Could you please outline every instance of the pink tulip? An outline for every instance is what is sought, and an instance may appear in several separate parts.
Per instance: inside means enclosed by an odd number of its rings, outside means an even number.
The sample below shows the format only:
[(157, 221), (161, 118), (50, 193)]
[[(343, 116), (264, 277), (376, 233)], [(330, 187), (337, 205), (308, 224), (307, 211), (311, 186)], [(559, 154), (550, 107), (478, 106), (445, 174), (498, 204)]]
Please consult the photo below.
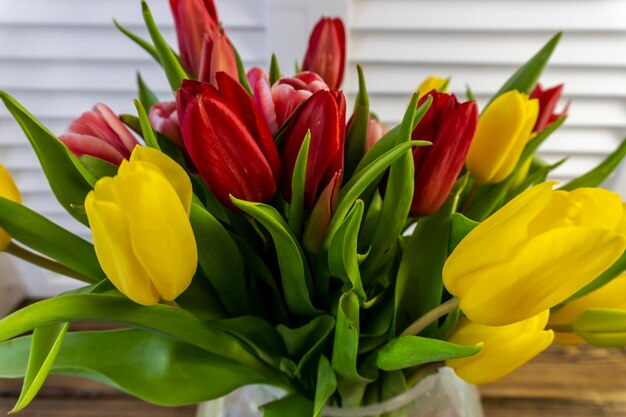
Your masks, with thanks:
[(129, 158), (134, 147), (138, 145), (137, 140), (114, 112), (104, 104), (96, 104), (92, 110), (83, 114), (71, 123), (66, 133), (58, 138), (76, 155), (90, 155), (118, 165), (125, 159)]
[(167, 138), (175, 144), (181, 149), (184, 149), (184, 146), (179, 124), (177, 112), (176, 101), (170, 102), (161, 102), (154, 105), (149, 112), (149, 117), (151, 125), (153, 129)]
[(370, 115), (367, 134), (366, 143), (366, 152), (381, 138), (389, 131), (389, 128), (381, 122), (376, 118)]

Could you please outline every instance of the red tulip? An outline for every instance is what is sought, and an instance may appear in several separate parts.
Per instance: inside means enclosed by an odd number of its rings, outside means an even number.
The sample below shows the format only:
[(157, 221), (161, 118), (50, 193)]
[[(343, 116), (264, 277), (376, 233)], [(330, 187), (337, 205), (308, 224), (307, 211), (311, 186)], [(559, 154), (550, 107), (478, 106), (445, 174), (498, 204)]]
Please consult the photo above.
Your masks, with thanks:
[(239, 83), (225, 73), (221, 72), (216, 75), (217, 88), (207, 83), (185, 80), (177, 95), (180, 123), (185, 146), (200, 175), (218, 200), (231, 209), (235, 209), (230, 200), (229, 195), (249, 201), (265, 202), (271, 199), (275, 193), (280, 176), (280, 158), (275, 144), (259, 112), (255, 107), (251, 97)]
[(345, 118), (346, 106), (344, 94), (336, 90), (322, 90), (315, 93), (302, 104), (296, 111), (287, 128), (281, 149), (281, 154), (284, 172), (281, 188), (284, 197), (290, 201), (291, 195), (291, 183), (296, 159), (308, 130), (311, 132), (304, 193), (304, 204), (306, 208), (312, 208), (319, 195), (326, 187), (336, 173), (343, 169), (343, 155), (345, 135)]
[(320, 75), (323, 79), (331, 88), (336, 89), (340, 87), (342, 82), (345, 67), (346, 49), (345, 29), (342, 20), (338, 18), (322, 18), (315, 26), (310, 36), (308, 46), (302, 66), (303, 71), (311, 71)]
[(535, 87), (530, 95), (530, 99), (539, 99), (539, 115), (532, 132), (540, 132), (553, 122), (566, 116), (569, 108), (569, 102), (565, 107), (561, 113), (555, 113), (555, 109), (561, 96), (563, 88), (563, 84), (550, 88), (544, 90), (539, 82)]
[(431, 214), (438, 210), (444, 202), (459, 174), (462, 168), (475, 132), (479, 116), (478, 109), (475, 101), (459, 103), (455, 95), (437, 92), (433, 90), (420, 100), (420, 106), (430, 95), (433, 101), (428, 111), (412, 133), (412, 139), (432, 141), (432, 146), (413, 148), (413, 155), (415, 170), (415, 184), (414, 195), (410, 213), (414, 216), (423, 216)]
[(154, 130), (167, 138), (179, 147), (179, 148), (184, 149), (183, 141), (178, 119), (177, 112), (176, 101), (170, 102), (161, 102), (154, 105), (149, 112), (149, 117), (151, 125)]
[(225, 72), (233, 78), (238, 80), (238, 69), (234, 49), (230, 41), (222, 29), (219, 29), (217, 33), (213, 35), (206, 35), (204, 40), (198, 79), (216, 85), (215, 76), (216, 72)]
[(133, 135), (113, 111), (104, 104), (96, 104), (91, 111), (85, 113), (71, 123), (66, 133), (58, 138), (76, 155), (90, 155), (118, 165), (125, 159), (129, 158), (132, 151), (138, 143)]
[(203, 48), (203, 44), (206, 36), (209, 35), (212, 39), (217, 34), (219, 25), (219, 20), (213, 0), (170, 0), (170, 6), (174, 19), (178, 40), (180, 53), (183, 66), (189, 74), (195, 76), (199, 73)]

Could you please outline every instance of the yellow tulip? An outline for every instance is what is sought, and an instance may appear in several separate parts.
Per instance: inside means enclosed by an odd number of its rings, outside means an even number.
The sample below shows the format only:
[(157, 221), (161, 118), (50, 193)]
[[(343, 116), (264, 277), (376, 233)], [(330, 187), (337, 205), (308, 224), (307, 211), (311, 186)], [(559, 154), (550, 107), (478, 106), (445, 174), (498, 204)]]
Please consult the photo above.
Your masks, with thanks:
[(524, 148), (529, 140), (539, 112), (539, 104), (537, 99), (530, 99), (525, 94), (513, 90), (499, 96), (486, 108), (481, 117), (466, 160), (466, 166), (477, 184), (489, 184), (501, 182), (510, 175), (518, 162)]
[(460, 299), (460, 308), (472, 321), (488, 325), (505, 325), (526, 319), (563, 301), (594, 279), (616, 261), (626, 247), (626, 223), (620, 196), (605, 189), (583, 188), (570, 192), (552, 190), (554, 183), (549, 182), (540, 184), (520, 194), (474, 229), (464, 238), (449, 257), (443, 269), (443, 280), (448, 291)]
[(575, 334), (570, 330), (563, 330), (569, 327), (570, 329), (577, 317), (582, 313), (591, 309), (610, 309), (626, 311), (626, 274), (622, 274), (605, 285), (598, 289), (584, 296), (570, 302), (552, 314), (549, 323), (550, 327), (555, 327), (556, 335), (555, 339), (558, 344), (565, 345), (585, 344), (587, 342)]
[[(21, 203), (21, 195), (10, 174), (2, 164), (0, 164), (0, 196), (14, 202)], [(1, 227), (0, 229), (0, 251), (4, 250), (9, 245), (11, 238)]]
[(549, 316), (548, 310), (526, 320), (505, 326), (497, 327), (483, 325), (472, 322), (465, 318), (461, 320), (459, 326), (449, 341), (455, 344), (473, 346), (479, 343), (484, 343), (481, 351), (470, 357), (448, 360), (447, 365), (453, 368), (459, 377), (470, 383), (477, 384), (486, 384), (502, 378), (530, 360), (543, 351), (552, 343), (555, 334), (550, 330), (544, 330)]
[(93, 191), (86, 196), (85, 206), (93, 237), (96, 253), (104, 271), (118, 290), (139, 304), (150, 305), (158, 303), (161, 299), (172, 301), (188, 287), (197, 268), (197, 247), (189, 219), (192, 194), (191, 182), (184, 170), (165, 154), (147, 147), (135, 147), (129, 161), (123, 161), (116, 177), (104, 177), (98, 181)]
[(429, 76), (420, 85), (417, 90), (419, 94), (420, 99), (434, 89), (439, 92), (446, 92), (447, 89), (448, 79), (433, 76)]

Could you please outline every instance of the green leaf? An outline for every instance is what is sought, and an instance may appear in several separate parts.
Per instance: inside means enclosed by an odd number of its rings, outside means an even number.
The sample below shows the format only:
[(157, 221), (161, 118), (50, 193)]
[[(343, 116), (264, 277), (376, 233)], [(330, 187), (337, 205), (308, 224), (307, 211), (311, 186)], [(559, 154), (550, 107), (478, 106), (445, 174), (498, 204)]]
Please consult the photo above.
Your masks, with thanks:
[(53, 324), (35, 329), (32, 337), (30, 353), (28, 360), (28, 366), (25, 375), (22, 390), (18, 399), (14, 407), (10, 413), (17, 413), (26, 407), (34, 398), (40, 389), (52, 367), (61, 345), (63, 338), (69, 327), (69, 323)]
[(466, 84), (466, 96), (467, 100), (472, 101), (470, 100), (475, 100), (475, 96), (469, 84)]
[(150, 123), (148, 116), (145, 109), (140, 101), (134, 98), (134, 103), (138, 113), (142, 133), (142, 137), (143, 137), (147, 146), (155, 149), (160, 150), (160, 147), (155, 134)]
[(125, 28), (114, 19), (113, 22), (117, 29), (143, 49), (154, 58), (156, 62), (160, 64), (161, 62), (159, 55), (155, 47), (147, 41)]
[(248, 81), (244, 65), (240, 55), (237, 49), (233, 45), (233, 49), (235, 54), (236, 63), (238, 71), (239, 82), (246, 90), (251, 96), (254, 95)]
[(355, 170), (365, 153), (369, 125), (370, 113), (369, 100), (363, 70), (360, 64), (357, 64), (357, 69), (359, 84), (359, 90), (355, 100), (355, 104), (353, 114), (349, 128), (346, 133), (345, 146), (345, 161), (344, 166), (346, 179), (351, 178)]
[(523, 93), (529, 94), (536, 84), (540, 76), (547, 64), (554, 50), (562, 37), (562, 32), (559, 32), (551, 38), (545, 46), (539, 51), (525, 64), (518, 69), (505, 83), (491, 99), (489, 104), (496, 98), (506, 92), (513, 90), (517, 90)]
[(192, 313), (199, 318), (204, 321), (222, 319), (227, 317), (225, 310), (217, 294), (206, 278), (202, 276), (198, 271), (194, 277), (189, 287), (176, 299), (176, 303), (183, 309)]
[(139, 72), (137, 72), (137, 77), (138, 93), (139, 99), (145, 110), (149, 112), (152, 107), (159, 102), (159, 100), (155, 93), (146, 85)]
[(451, 217), (451, 225), (449, 243), (448, 253), (452, 253), (456, 247), (475, 227), (479, 225), (479, 223), (470, 219), (469, 219), (460, 213), (453, 213)]
[(277, 211), (272, 207), (264, 204), (239, 200), (231, 196), (231, 202), (258, 221), (268, 230), (275, 244), (287, 307), (292, 314), (303, 316), (314, 316), (321, 312), (313, 306), (311, 299), (311, 292), (310, 273), (297, 239), (289, 229), (289, 227)]
[(329, 246), (328, 259), (329, 271), (331, 275), (341, 279), (344, 284), (342, 288), (342, 292), (353, 291), (363, 303), (366, 299), (366, 295), (361, 280), (361, 276), (359, 268), (359, 257), (357, 245), (360, 226), (363, 215), (364, 205), (361, 200), (357, 200), (355, 204), (334, 236)]
[[(381, 212), (370, 244), (371, 246), (369, 257), (364, 261), (362, 268), (364, 285), (367, 287), (380, 277), (393, 260), (396, 254), (392, 247), (396, 244), (398, 236), (402, 234), (406, 220), (409, 215), (414, 191), (414, 165), (412, 149), (407, 149), (401, 157), (390, 166)], [(404, 116), (397, 139), (397, 145), (410, 142), (419, 95), (414, 93)], [(428, 108), (432, 102), (432, 97), (428, 97), (426, 104)]]
[(307, 398), (300, 394), (293, 392), (278, 400), (265, 404), (260, 407), (263, 412), (263, 417), (297, 417), (307, 417), (313, 415), (313, 403)]
[(336, 391), (337, 381), (335, 374), (329, 361), (323, 354), (319, 359), (314, 404), (314, 417), (321, 417), (323, 409), (331, 395)]
[(329, 315), (320, 315), (311, 320), (309, 323), (297, 328), (289, 328), (283, 324), (279, 324), (276, 329), (281, 336), (286, 347), (289, 356), (293, 359), (297, 361), (303, 357), (318, 343), (325, 340), (334, 327), (335, 321), (333, 317)]
[(239, 316), (252, 313), (251, 305), (246, 283), (244, 268), (244, 262), (238, 247), (222, 224), (199, 204), (191, 203), (190, 220), (196, 239), (200, 267), (217, 293), (230, 316)]
[(587, 173), (569, 182), (559, 189), (566, 191), (571, 191), (578, 188), (587, 187), (599, 187), (619, 165), (626, 155), (626, 140), (623, 140), (619, 147), (607, 157), (604, 161)]
[(151, 12), (145, 0), (142, 0), (142, 12), (144, 20), (160, 62), (165, 72), (170, 85), (173, 91), (176, 92), (182, 83), (183, 79), (187, 78), (187, 74), (181, 65), (178, 59), (161, 34), (154, 20)]
[(21, 106), (18, 102), (5, 92), (0, 91), (0, 96), (9, 111), (17, 121), (30, 142), (38, 157), (44, 172), (57, 199), (66, 210), (75, 218), (83, 224), (88, 225), (86, 214), (73, 208), (84, 204), (85, 197), (95, 184), (96, 178), (91, 175), (81, 163), (62, 142), (39, 122), (36, 118)]
[(289, 214), (288, 223), (296, 237), (300, 238), (302, 233), (303, 219), (303, 207), (308, 158), (311, 135), (310, 130), (308, 130), (303, 141), (296, 160), (292, 177), (292, 195), (289, 207)]
[(277, 57), (273, 52), (271, 58), (269, 76), (270, 87), (272, 85), (279, 80), (281, 76), (281, 72)]
[(626, 346), (626, 311), (614, 309), (589, 309), (582, 312), (574, 321), (572, 325), (573, 332), (587, 342), (595, 346), (604, 347), (621, 347)]
[(105, 278), (92, 244), (64, 229), (44, 217), (22, 205), (0, 197), (0, 227), (16, 240), (21, 243), (79, 273), (94, 282), (98, 282)]
[[(449, 246), (452, 223), (451, 218), (456, 209), (460, 194), (465, 185), (466, 176), (456, 182), (449, 196), (443, 206), (435, 213), (419, 220), (413, 233), (406, 244), (397, 275), (395, 292), (396, 298), (396, 331), (400, 332), (414, 321), (440, 304), (442, 300), (443, 287), (442, 270), (448, 255)], [(434, 323), (425, 330), (430, 330), (437, 325)]]
[[(84, 332), (71, 332), (66, 335), (58, 355), (51, 368), (51, 373), (77, 376), (95, 380), (126, 392), (145, 401), (164, 406), (176, 406), (192, 404), (218, 398), (243, 385), (268, 382), (263, 376), (246, 366), (182, 342), (140, 329), (125, 329), (110, 331)], [(26, 374), (26, 364), (32, 336), (28, 336), (0, 344), (0, 378), (19, 378)]]
[(424, 364), (457, 358), (471, 356), (479, 352), (482, 346), (481, 344), (474, 346), (462, 346), (439, 340), (415, 336), (402, 336), (391, 341), (384, 346), (377, 352), (375, 360), (376, 366), (385, 371), (399, 370), (407, 368), (419, 366)]
[[(542, 182), (545, 182), (549, 173), (567, 161), (568, 157), (566, 157), (550, 165), (546, 164), (536, 165), (534, 159), (531, 163), (531, 167), (528, 174), (521, 183), (508, 191), (506, 196), (505, 203), (509, 201), (527, 189)], [(533, 165), (535, 165), (535, 169), (533, 169)]]
[(94, 178), (99, 179), (103, 177), (112, 177), (116, 175), (119, 167), (115, 165), (96, 157), (89, 155), (84, 154), (78, 157), (80, 161), (90, 174), (94, 176)]
[(192, 314), (177, 307), (160, 304), (149, 306), (138, 305), (116, 292), (102, 294), (76, 294), (60, 296), (33, 304), (15, 312), (0, 321), (0, 340), (6, 340), (45, 325), (57, 323), (91, 321), (127, 324), (134, 327), (146, 329), (195, 346), (209, 352), (242, 364), (265, 376), (270, 383), (283, 384), (283, 378), (278, 376), (277, 371), (269, 367), (243, 346), (240, 340), (208, 322), (204, 322)]

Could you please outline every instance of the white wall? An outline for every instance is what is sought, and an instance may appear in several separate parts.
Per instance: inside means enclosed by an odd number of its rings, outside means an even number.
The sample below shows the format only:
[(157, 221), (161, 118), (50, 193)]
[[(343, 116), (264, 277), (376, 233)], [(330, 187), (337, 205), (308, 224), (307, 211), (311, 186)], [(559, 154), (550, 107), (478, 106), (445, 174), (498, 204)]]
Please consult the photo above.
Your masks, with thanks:
[[(462, 95), (468, 82), (482, 103), (496, 90), (514, 70), (540, 48), (554, 32), (564, 29), (566, 33), (543, 80), (548, 85), (565, 82), (565, 97), (573, 100), (569, 121), (541, 150), (547, 160), (556, 161), (566, 154), (573, 157), (554, 174), (557, 179), (567, 180), (594, 166), (619, 143), (626, 131), (626, 1), (614, 0), (218, 0), (219, 13), (247, 65), (266, 65), (272, 49), (278, 53), (284, 72), (291, 73), (295, 59), (302, 58), (309, 30), (322, 13), (344, 17), (349, 29), (349, 67), (344, 88), (351, 98), (357, 89), (353, 70), (356, 63), (363, 63), (373, 108), (387, 123), (398, 123), (412, 90), (428, 75), (452, 76), (451, 90)], [(118, 112), (131, 112), (135, 88), (135, 72), (139, 70), (149, 84), (164, 98), (168, 98), (168, 88), (162, 73), (146, 54), (125, 38), (112, 26), (111, 18), (115, 17), (130, 29), (144, 35), (139, 0), (0, 0), (0, 88), (12, 94), (56, 133), (62, 133), (69, 122), (97, 102), (104, 102)], [(71, 230), (87, 237), (89, 232), (71, 219), (54, 199), (27, 141), (6, 110), (0, 106), (0, 159), (12, 173), (23, 193), (25, 204)], [(17, 263), (31, 296), (42, 296), (67, 288), (70, 281), (47, 275)], [(150, 0), (150, 5), (167, 39), (176, 46), (167, 0)], [(609, 184), (626, 191), (626, 182), (619, 175)]]

